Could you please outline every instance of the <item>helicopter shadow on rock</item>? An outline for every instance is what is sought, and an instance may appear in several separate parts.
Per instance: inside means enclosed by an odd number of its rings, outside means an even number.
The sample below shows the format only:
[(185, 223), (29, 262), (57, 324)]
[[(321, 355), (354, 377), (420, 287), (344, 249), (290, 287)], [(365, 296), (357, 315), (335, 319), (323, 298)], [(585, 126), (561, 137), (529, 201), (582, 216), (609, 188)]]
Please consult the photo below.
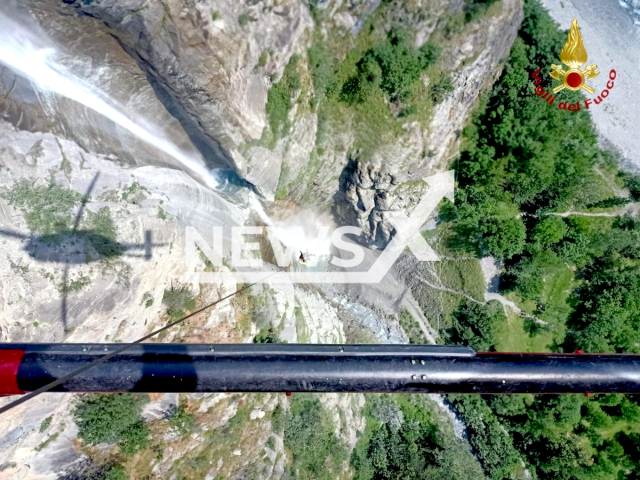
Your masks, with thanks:
[(81, 201), (72, 228), (59, 231), (54, 234), (40, 235), (32, 235), (24, 234), (0, 227), (0, 235), (20, 239), (25, 241), (23, 249), (33, 260), (62, 264), (62, 278), (59, 289), (61, 293), (61, 308), (60, 315), (65, 333), (68, 332), (68, 294), (73, 290), (70, 281), (70, 266), (75, 265), (83, 265), (123, 256), (135, 258), (142, 258), (146, 261), (151, 260), (153, 247), (165, 246), (165, 243), (152, 243), (152, 230), (145, 230), (145, 243), (123, 243), (115, 241), (101, 233), (91, 229), (81, 227), (81, 222), (92, 192), (101, 173), (97, 171)]

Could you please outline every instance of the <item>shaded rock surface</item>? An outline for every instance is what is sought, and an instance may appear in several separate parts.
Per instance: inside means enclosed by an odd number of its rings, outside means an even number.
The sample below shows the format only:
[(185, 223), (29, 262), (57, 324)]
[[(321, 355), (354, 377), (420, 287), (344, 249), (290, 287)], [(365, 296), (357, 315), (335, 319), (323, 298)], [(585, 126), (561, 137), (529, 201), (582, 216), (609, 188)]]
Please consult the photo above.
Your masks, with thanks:
[[(172, 278), (179, 278), (186, 272), (182, 245), (185, 226), (193, 226), (204, 232), (216, 226), (228, 226), (244, 222), (244, 213), (182, 172), (154, 167), (124, 169), (107, 158), (89, 154), (73, 143), (49, 134), (15, 131), (9, 124), (1, 122), (0, 130), (0, 186), (5, 194), (15, 183), (26, 180), (45, 187), (48, 181), (82, 194), (88, 193), (91, 184), (95, 181), (77, 233), (71, 232), (56, 242), (49, 242), (37, 235), (32, 237), (22, 210), (0, 197), (1, 251), (0, 295), (1, 299), (0, 331), (4, 341), (85, 341), (124, 340), (137, 336), (149, 319), (157, 318), (162, 308), (162, 293)], [(102, 209), (109, 214), (117, 233), (116, 247), (130, 245), (119, 256), (107, 257), (98, 255), (87, 262), (88, 252), (92, 252), (89, 226), (84, 226)], [(61, 301), (61, 293), (66, 289), (68, 298), (66, 302)], [(63, 276), (66, 268), (69, 272), (66, 287)], [(153, 306), (146, 307), (147, 298), (153, 299)], [(146, 259), (145, 252), (149, 247), (150, 254)], [(127, 194), (132, 188), (135, 194)]]
[[(325, 20), (317, 27), (304, 3), (292, 0), (254, 2), (174, 0), (151, 2), (143, 0), (104, 0), (100, 2), (82, 2), (78, 0), (64, 12), (83, 25), (80, 29), (105, 30), (115, 37), (151, 80), (160, 99), (180, 121), (210, 163), (225, 163), (250, 182), (267, 198), (272, 198), (280, 184), (313, 174), (314, 179), (287, 188), (291, 199), (329, 205), (336, 190), (341, 191), (335, 199), (337, 216), (346, 223), (353, 222), (362, 227), (367, 242), (384, 245), (394, 233), (385, 218), (385, 211), (410, 207), (412, 202), (408, 196), (391, 206), (384, 196), (401, 197), (380, 180), (387, 174), (394, 178), (393, 186), (417, 180), (444, 167), (457, 148), (457, 139), (481, 90), (491, 84), (515, 36), (522, 16), (520, 0), (503, 0), (500, 11), (473, 22), (444, 46), (442, 67), (452, 75), (454, 90), (451, 96), (435, 105), (431, 121), (427, 125), (406, 124), (402, 135), (392, 143), (365, 155), (350, 151), (355, 137), (349, 128), (333, 132), (330, 146), (313, 155), (318, 133), (317, 112), (311, 107), (313, 92), (305, 55), (316, 29), (329, 40), (334, 35), (353, 38), (380, 2), (344, 2), (337, 0), (320, 4)], [(292, 125), (290, 132), (270, 147), (259, 144), (268, 121), (265, 109), (269, 89), (282, 75), (285, 67), (294, 53), (300, 54), (302, 81), (310, 87), (304, 88), (289, 114)], [(415, 8), (415, 15), (391, 6), (388, 14), (389, 20), (405, 15), (419, 45), (425, 43), (449, 16), (462, 9), (463, 3), (440, 1)], [(368, 165), (351, 169), (350, 161)], [(38, 3), (49, 3), (53, 0), (29, 0)], [(417, 15), (426, 8), (428, 15)]]

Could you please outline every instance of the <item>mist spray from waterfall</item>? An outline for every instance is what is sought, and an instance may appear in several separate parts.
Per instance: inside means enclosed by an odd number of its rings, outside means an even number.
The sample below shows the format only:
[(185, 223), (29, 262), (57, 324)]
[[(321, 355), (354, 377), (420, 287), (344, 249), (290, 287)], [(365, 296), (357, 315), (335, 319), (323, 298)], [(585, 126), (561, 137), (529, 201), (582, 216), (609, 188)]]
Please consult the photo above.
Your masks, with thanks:
[(0, 56), (0, 64), (4, 64), (17, 74), (31, 81), (42, 91), (52, 92), (75, 101), (97, 112), (174, 159), (212, 188), (217, 187), (217, 182), (209, 173), (202, 160), (186, 154), (166, 138), (157, 128), (140, 118), (129, 114), (104, 92), (91, 85), (57, 61), (57, 50), (52, 41), (46, 38), (42, 32), (34, 33), (23, 25), (0, 13)]

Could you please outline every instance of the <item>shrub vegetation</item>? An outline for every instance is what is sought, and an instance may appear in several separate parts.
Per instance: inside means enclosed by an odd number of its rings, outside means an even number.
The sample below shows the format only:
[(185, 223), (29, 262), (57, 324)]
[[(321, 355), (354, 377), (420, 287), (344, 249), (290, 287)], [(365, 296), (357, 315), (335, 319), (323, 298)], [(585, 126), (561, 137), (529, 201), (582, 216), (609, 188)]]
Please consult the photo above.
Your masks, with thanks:
[(196, 301), (188, 287), (184, 286), (178, 287), (170, 286), (172, 287), (164, 291), (163, 297), (162, 301), (167, 308), (167, 314), (171, 320), (177, 320), (185, 316), (187, 313), (196, 309)]
[(29, 230), (36, 235), (49, 236), (67, 232), (71, 229), (74, 222), (74, 209), (79, 203), (81, 199), (80, 193), (53, 183), (43, 186), (35, 186), (34, 182), (24, 179), (15, 183), (4, 196), (10, 204), (22, 210)]
[(142, 408), (148, 400), (147, 395), (121, 394), (90, 394), (82, 397), (74, 410), (75, 421), (79, 429), (78, 437), (91, 446), (103, 443), (119, 445), (121, 454), (127, 456), (132, 456), (141, 449), (145, 448), (150, 442), (148, 438), (150, 432), (141, 415)]
[[(317, 398), (299, 394), (291, 400), (289, 410), (283, 417), (275, 421), (278, 428), (283, 428), (285, 446), (291, 453), (293, 461), (291, 467), (294, 478), (333, 479), (337, 478), (342, 470), (343, 464), (347, 459), (347, 448), (335, 435), (335, 427), (329, 415)], [(281, 412), (277, 415), (282, 416)]]
[(443, 431), (425, 403), (425, 399), (419, 396), (397, 396), (369, 396), (364, 411), (367, 421), (366, 428), (351, 455), (351, 463), (357, 480), (425, 479), (472, 480), (484, 478), (482, 470), (463, 441), (458, 440), (454, 435)]
[(419, 48), (412, 46), (413, 36), (409, 30), (402, 28), (395, 28), (390, 31), (386, 40), (368, 50), (357, 64), (357, 73), (346, 81), (342, 87), (341, 98), (348, 103), (362, 103), (370, 96), (381, 90), (387, 94), (393, 102), (406, 99), (413, 84), (420, 78), (420, 74), (430, 65), (438, 61), (440, 54), (440, 47), (428, 43)]
[(288, 115), (292, 107), (292, 96), (300, 89), (301, 83), (300, 75), (297, 71), (299, 56), (294, 54), (287, 65), (280, 81), (274, 84), (269, 91), (267, 102), (265, 109), (269, 122), (270, 133), (273, 135), (275, 140), (287, 134), (290, 127)]
[(184, 405), (180, 405), (171, 415), (168, 420), (169, 426), (171, 431), (175, 432), (181, 436), (185, 436), (191, 434), (195, 427), (195, 415), (189, 412), (185, 409)]

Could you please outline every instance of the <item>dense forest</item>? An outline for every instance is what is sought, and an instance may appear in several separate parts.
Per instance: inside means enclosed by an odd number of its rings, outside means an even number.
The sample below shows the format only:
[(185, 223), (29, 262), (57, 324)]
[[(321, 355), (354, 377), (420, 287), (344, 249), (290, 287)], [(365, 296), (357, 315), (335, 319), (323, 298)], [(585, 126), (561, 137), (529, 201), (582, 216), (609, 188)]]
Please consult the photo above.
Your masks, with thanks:
[[(465, 131), (466, 145), (457, 165), (459, 182), (456, 206), (445, 205), (444, 216), (456, 233), (451, 240), (457, 248), (481, 255), (490, 255), (505, 260), (506, 272), (502, 279), (502, 290), (511, 294), (556, 332), (557, 349), (630, 353), (640, 351), (638, 290), (640, 225), (632, 217), (563, 215), (567, 212), (601, 212), (633, 200), (639, 193), (637, 179), (618, 171), (616, 155), (599, 147), (588, 111), (569, 113), (542, 103), (535, 95), (530, 75), (532, 71), (555, 62), (566, 38), (539, 3), (528, 1), (525, 7), (525, 19), (501, 78), (476, 114), (476, 118)], [(558, 100), (577, 101), (583, 94), (563, 91)], [(619, 192), (626, 186), (632, 198), (621, 197)]]
[[(636, 219), (624, 216), (602, 216), (556, 215), (565, 212), (615, 212), (618, 206), (638, 199), (638, 180), (618, 170), (616, 155), (599, 147), (588, 111), (568, 113), (543, 103), (535, 96), (530, 73), (556, 62), (566, 37), (536, 0), (528, 0), (525, 6), (525, 18), (502, 76), (464, 133), (466, 144), (458, 163), (459, 188), (456, 207), (448, 206), (445, 215), (455, 233), (451, 241), (463, 251), (502, 258), (505, 268), (500, 289), (542, 321), (529, 324), (530, 336), (551, 332), (548, 350), (564, 352), (574, 351), (636, 353), (640, 350), (640, 225)], [(472, 445), (491, 479), (511, 478), (524, 461), (536, 477), (548, 479), (630, 479), (639, 478), (640, 400), (634, 396), (613, 395), (521, 396), (452, 397), (453, 403), (466, 420)], [(474, 305), (460, 309), (451, 339), (483, 349), (495, 347), (494, 336), (502, 321), (501, 311)], [(577, 101), (582, 93), (561, 92), (559, 100)], [(500, 424), (507, 430), (512, 441), (505, 445)], [(468, 331), (474, 332), (473, 338), (464, 338)]]

